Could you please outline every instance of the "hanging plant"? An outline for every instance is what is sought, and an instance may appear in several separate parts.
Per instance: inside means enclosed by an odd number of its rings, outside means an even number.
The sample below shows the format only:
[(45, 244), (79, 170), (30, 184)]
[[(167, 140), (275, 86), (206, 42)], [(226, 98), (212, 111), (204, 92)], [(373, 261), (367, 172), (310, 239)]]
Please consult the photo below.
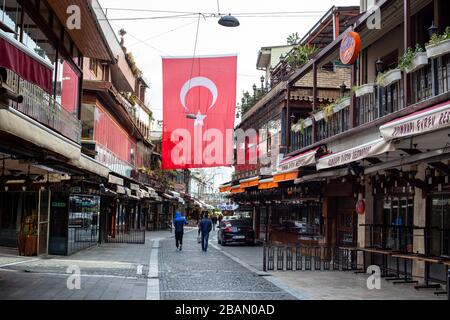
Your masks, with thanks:
[(420, 53), (424, 53), (425, 51), (418, 43), (414, 51), (412, 48), (408, 48), (404, 55), (403, 56), (399, 61), (398, 68), (404, 71), (405, 71), (410, 68), (414, 60)]
[(326, 122), (328, 122), (329, 118), (333, 115), (334, 104), (329, 104), (323, 108), (324, 120)]
[(440, 34), (437, 33), (432, 35), (432, 36), (426, 46), (437, 45), (447, 40), (450, 40), (450, 27), (446, 27), (444, 33)]

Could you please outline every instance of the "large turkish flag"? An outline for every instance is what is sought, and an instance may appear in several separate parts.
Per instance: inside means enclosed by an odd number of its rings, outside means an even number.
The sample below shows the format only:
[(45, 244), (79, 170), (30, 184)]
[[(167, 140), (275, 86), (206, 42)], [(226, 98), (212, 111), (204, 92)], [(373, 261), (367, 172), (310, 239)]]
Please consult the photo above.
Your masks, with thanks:
[(233, 132), (235, 115), (236, 101), (237, 56), (220, 56), (218, 57), (181, 58), (163, 58), (163, 83), (164, 111), (162, 149), (163, 169), (180, 169), (225, 166), (231, 166), (233, 155)]

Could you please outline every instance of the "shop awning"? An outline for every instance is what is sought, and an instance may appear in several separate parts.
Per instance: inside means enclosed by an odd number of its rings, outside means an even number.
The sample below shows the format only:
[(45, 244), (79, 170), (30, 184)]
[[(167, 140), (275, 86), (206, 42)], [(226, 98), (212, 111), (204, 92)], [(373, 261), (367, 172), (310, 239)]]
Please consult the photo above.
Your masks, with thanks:
[(244, 193), (245, 191), (245, 189), (240, 188), (240, 185), (235, 185), (237, 186), (233, 186), (231, 190), (231, 193), (234, 194)]
[(169, 200), (173, 200), (176, 198), (168, 194), (164, 193), (162, 196), (167, 199)]
[(299, 168), (308, 166), (316, 164), (316, 154), (319, 149), (320, 148), (316, 148), (316, 149), (303, 153), (293, 157), (287, 158), (281, 161), (277, 169), (278, 173), (282, 173), (289, 172), (299, 169)]
[(146, 199), (150, 198), (150, 197), (149, 193), (145, 190), (144, 189), (140, 189), (138, 192), (140, 198), (143, 199), (141, 198), (146, 198)]
[(378, 139), (376, 140), (341, 152), (340, 152), (325, 156), (319, 159), (317, 165), (317, 170), (322, 170), (337, 167), (351, 163), (357, 161), (376, 156), (383, 154), (387, 152), (396, 151), (392, 142), (385, 141), (384, 139)]
[(134, 191), (128, 188), (125, 188), (126, 195), (131, 199), (135, 200), (139, 200), (141, 199), (137, 196), (132, 194), (132, 191)]
[(81, 154), (80, 158), (77, 160), (70, 160), (69, 164), (84, 170), (95, 174), (99, 176), (104, 178), (108, 178), (109, 176), (109, 168), (92, 158), (84, 154)]
[(226, 193), (231, 192), (232, 188), (232, 185), (230, 184), (226, 185), (224, 185), (219, 188), (219, 192), (222, 193)]
[(243, 189), (253, 187), (257, 187), (259, 183), (259, 177), (252, 177), (252, 178), (240, 180), (240, 188)]
[(433, 131), (450, 127), (450, 101), (435, 106), (392, 121), (380, 127), (381, 134), (385, 140), (391, 140), (399, 138), (409, 137)]
[(269, 178), (271, 179), (265, 179), (260, 181), (258, 188), (260, 190), (264, 190), (278, 188), (279, 184), (273, 180), (275, 179), (273, 178)]
[(47, 92), (52, 93), (52, 84), (53, 66), (30, 49), (21, 43), (10, 37), (0, 29), (0, 52), (2, 53), (0, 56), (0, 67), (8, 69), (19, 75), (22, 78), (38, 86)]
[(298, 170), (293, 171), (284, 173), (275, 174), (273, 178), (276, 183), (291, 181), (292, 181), (298, 178), (299, 173)]

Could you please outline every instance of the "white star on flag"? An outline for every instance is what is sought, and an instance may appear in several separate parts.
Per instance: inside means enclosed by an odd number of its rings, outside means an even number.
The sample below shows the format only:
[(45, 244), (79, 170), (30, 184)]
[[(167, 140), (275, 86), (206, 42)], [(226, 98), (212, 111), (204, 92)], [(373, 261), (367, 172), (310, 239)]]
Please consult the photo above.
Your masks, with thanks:
[(200, 111), (201, 110), (199, 110), (196, 116), (196, 117), (195, 121), (194, 126), (204, 126), (204, 120), (205, 120), (207, 116), (206, 115), (202, 115)]

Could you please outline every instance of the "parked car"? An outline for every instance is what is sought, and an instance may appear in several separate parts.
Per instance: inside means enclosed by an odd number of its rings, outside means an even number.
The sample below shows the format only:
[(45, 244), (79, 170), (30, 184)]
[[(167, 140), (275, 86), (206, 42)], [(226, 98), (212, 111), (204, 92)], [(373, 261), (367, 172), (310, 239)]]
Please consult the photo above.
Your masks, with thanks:
[(255, 232), (253, 228), (252, 220), (246, 219), (230, 219), (232, 220), (222, 221), (218, 233), (218, 243), (223, 246), (233, 243), (243, 243), (249, 245), (255, 245)]
[(240, 219), (236, 216), (224, 216), (222, 220), (223, 222), (232, 220), (236, 220)]

